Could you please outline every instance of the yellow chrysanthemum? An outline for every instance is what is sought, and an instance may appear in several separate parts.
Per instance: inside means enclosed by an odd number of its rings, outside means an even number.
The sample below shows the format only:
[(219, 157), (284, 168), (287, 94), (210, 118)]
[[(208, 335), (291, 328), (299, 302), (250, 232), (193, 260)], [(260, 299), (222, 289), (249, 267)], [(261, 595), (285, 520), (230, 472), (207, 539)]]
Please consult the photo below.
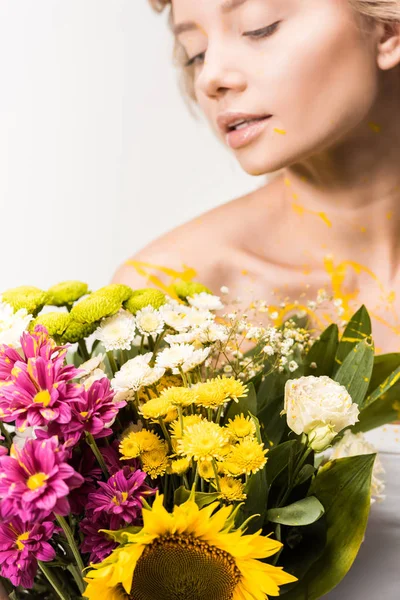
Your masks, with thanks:
[(256, 439), (246, 438), (236, 445), (232, 446), (231, 451), (224, 462), (224, 469), (226, 473), (235, 476), (242, 474), (250, 475), (255, 473), (262, 468), (263, 468), (267, 461), (266, 455), (268, 450), (263, 448), (263, 444), (260, 444)]
[(115, 590), (124, 590), (130, 599), (145, 600), (156, 598), (161, 600), (185, 600), (192, 598), (198, 600), (268, 600), (268, 595), (279, 596), (279, 586), (296, 581), (295, 577), (286, 573), (280, 568), (263, 562), (259, 559), (269, 558), (282, 548), (281, 542), (260, 535), (260, 531), (249, 536), (234, 528), (234, 508), (230, 506), (219, 508), (219, 503), (215, 502), (200, 509), (191, 497), (184, 503), (174, 508), (171, 514), (163, 507), (163, 495), (156, 497), (152, 508), (143, 508), (143, 527), (137, 534), (122, 530), (107, 533), (123, 544), (101, 563), (94, 566), (84, 579), (88, 584), (84, 596), (91, 600), (110, 600)]
[(138, 311), (144, 308), (149, 305), (156, 309), (166, 303), (166, 297), (164, 293), (159, 290), (152, 288), (142, 288), (144, 289), (135, 290), (130, 297), (124, 304), (124, 308), (130, 312), (135, 315)]
[(190, 388), (173, 386), (166, 388), (161, 392), (160, 397), (166, 400), (172, 405), (186, 407), (196, 402), (198, 395), (196, 391)]
[[(185, 431), (187, 427), (203, 421), (202, 415), (194, 414), (196, 415), (188, 415), (183, 417), (183, 425)], [(171, 436), (178, 439), (182, 437), (182, 433), (180, 421), (178, 420), (172, 422), (170, 426), (171, 432)]]
[(219, 386), (217, 382), (212, 381), (208, 381), (195, 384), (191, 389), (195, 391), (197, 395), (196, 404), (199, 406), (210, 408), (216, 408), (227, 402), (228, 398), (223, 388)]
[(215, 478), (215, 474), (212, 462), (211, 460), (203, 460), (198, 463), (198, 471), (199, 475), (202, 479), (209, 480)]
[(197, 461), (202, 461), (208, 459), (222, 459), (221, 448), (226, 445), (228, 438), (228, 432), (217, 424), (203, 419), (202, 421), (186, 427), (184, 425), (183, 437), (178, 440), (178, 453), (189, 458), (193, 458)]
[(127, 460), (138, 457), (145, 452), (149, 452), (155, 450), (159, 450), (162, 446), (163, 443), (159, 436), (151, 431), (144, 429), (137, 432), (131, 432), (126, 436), (122, 440), (119, 447), (120, 452), (122, 455), (122, 460)]
[(42, 309), (45, 305), (48, 297), (46, 292), (34, 286), (17, 286), (19, 287), (9, 289), (2, 293), (2, 301), (12, 306), (15, 313), (22, 308), (25, 308), (29, 314), (36, 316)]
[(75, 302), (88, 293), (88, 285), (80, 281), (70, 280), (68, 281), (64, 281), (53, 286), (48, 289), (48, 297), (47, 304), (60, 307), (63, 306), (70, 306)]
[(211, 290), (204, 285), (198, 282), (179, 280), (173, 283), (173, 288), (175, 292), (179, 298), (184, 299), (197, 293), (205, 292), (211, 294), (212, 294)]
[(190, 466), (190, 462), (186, 457), (174, 460), (171, 460), (167, 469), (167, 473), (170, 474), (182, 475), (187, 472)]
[(150, 400), (141, 406), (140, 412), (145, 419), (156, 420), (160, 418), (164, 418), (168, 413), (171, 407), (171, 404), (168, 399), (161, 397), (157, 397)]
[(149, 451), (145, 452), (141, 454), (142, 470), (148, 474), (153, 479), (159, 476), (164, 475), (167, 469), (169, 462), (167, 455), (167, 448), (165, 444), (163, 444), (156, 449)]
[(170, 387), (180, 387), (183, 385), (183, 381), (181, 375), (177, 375), (167, 374), (162, 377), (156, 384), (158, 392), (161, 393), (165, 388)]
[(256, 427), (254, 421), (250, 417), (246, 417), (242, 414), (235, 416), (233, 420), (229, 419), (226, 427), (233, 439), (237, 441), (241, 439), (245, 438), (249, 436), (254, 436), (256, 432)]
[(234, 377), (218, 376), (212, 381), (215, 381), (225, 393), (227, 397), (237, 401), (242, 397), (246, 397), (248, 394), (248, 389), (246, 385), (242, 382)]
[(229, 502), (241, 501), (246, 499), (247, 495), (244, 491), (244, 486), (242, 482), (232, 477), (225, 476), (220, 478), (219, 477), (220, 493), (220, 498), (225, 500)]

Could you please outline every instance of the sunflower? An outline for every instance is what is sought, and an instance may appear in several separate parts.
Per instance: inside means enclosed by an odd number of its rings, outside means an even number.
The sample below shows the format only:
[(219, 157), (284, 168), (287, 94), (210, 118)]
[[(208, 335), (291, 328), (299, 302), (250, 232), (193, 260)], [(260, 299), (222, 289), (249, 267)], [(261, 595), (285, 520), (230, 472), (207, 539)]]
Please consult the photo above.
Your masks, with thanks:
[(107, 533), (115, 538), (121, 545), (101, 563), (95, 565), (85, 578), (88, 585), (84, 594), (90, 600), (117, 598), (116, 592), (126, 592), (126, 599), (135, 600), (209, 600), (214, 597), (220, 600), (266, 600), (269, 595), (279, 596), (279, 586), (296, 581), (295, 577), (284, 572), (281, 568), (259, 561), (275, 554), (283, 546), (280, 542), (259, 534), (245, 535), (242, 530), (234, 530), (235, 511), (232, 506), (217, 509), (219, 503), (215, 502), (201, 509), (195, 504), (193, 493), (186, 502), (174, 508), (171, 514), (163, 507), (163, 495), (157, 496), (151, 509), (148, 505), (143, 510), (143, 528), (137, 533), (121, 530)]

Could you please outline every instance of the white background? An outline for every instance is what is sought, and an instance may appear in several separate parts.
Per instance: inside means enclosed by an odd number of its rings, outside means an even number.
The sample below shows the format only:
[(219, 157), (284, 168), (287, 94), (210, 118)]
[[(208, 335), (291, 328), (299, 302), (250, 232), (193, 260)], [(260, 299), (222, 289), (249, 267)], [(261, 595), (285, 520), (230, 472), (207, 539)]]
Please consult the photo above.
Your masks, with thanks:
[(172, 62), (172, 36), (166, 25), (167, 10), (160, 16), (151, 10), (146, 0), (0, 0), (0, 173), (1, 239), (0, 292), (15, 285), (36, 285), (44, 288), (64, 279), (84, 279), (94, 289), (109, 282), (117, 266), (152, 239), (211, 208), (260, 186), (262, 181), (243, 172), (231, 152), (218, 141), (203, 120), (193, 119), (180, 95)]

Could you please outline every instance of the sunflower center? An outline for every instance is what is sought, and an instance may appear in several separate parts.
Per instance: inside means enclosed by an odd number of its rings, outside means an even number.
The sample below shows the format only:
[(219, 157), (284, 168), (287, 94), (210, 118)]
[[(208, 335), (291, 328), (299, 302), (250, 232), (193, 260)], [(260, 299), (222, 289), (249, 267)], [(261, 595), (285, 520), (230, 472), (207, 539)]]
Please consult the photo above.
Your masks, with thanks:
[(214, 597), (220, 600), (232, 600), (234, 591), (241, 578), (241, 574), (232, 556), (226, 552), (196, 538), (182, 535), (167, 535), (156, 540), (145, 549), (136, 566), (133, 577), (131, 592), (129, 598), (133, 600), (196, 600), (209, 600)]

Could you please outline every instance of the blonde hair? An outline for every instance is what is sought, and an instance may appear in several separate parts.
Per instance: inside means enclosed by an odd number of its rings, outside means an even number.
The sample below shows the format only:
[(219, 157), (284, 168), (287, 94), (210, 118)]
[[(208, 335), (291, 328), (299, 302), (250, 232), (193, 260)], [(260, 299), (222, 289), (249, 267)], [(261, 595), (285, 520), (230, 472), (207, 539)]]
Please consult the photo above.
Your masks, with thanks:
[[(355, 11), (366, 18), (386, 23), (396, 22), (400, 22), (400, 0), (348, 0), (349, 4), (353, 7)], [(194, 88), (193, 68), (184, 69), (183, 65), (187, 57), (183, 48), (175, 38), (173, 53), (173, 62), (178, 68), (179, 78), (178, 82), (184, 97), (185, 101), (189, 100), (188, 107), (191, 112), (191, 102), (197, 103)], [(155, 11), (161, 13), (170, 4), (170, 11), (168, 17), (168, 24), (171, 30), (173, 26), (173, 18), (171, 0), (148, 0), (151, 6)]]

